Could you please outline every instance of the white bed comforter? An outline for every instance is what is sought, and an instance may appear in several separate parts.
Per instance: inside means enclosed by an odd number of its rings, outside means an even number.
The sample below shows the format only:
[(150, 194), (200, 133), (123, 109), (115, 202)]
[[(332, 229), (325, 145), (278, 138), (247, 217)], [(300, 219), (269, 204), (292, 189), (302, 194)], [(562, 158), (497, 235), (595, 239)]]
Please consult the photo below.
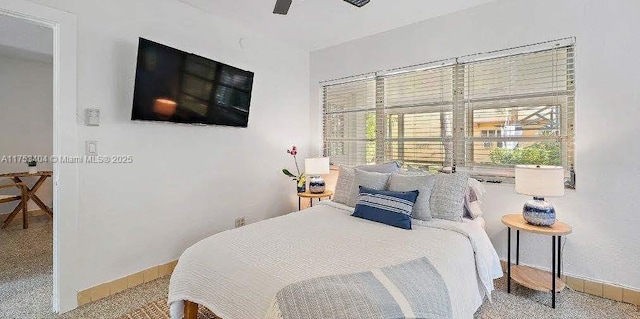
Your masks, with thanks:
[(426, 222), (413, 221), (413, 230), (409, 231), (350, 216), (354, 209), (329, 201), (325, 201), (312, 208), (214, 235), (197, 243), (186, 250), (180, 258), (171, 278), (169, 290), (169, 301), (172, 319), (182, 318), (183, 300), (196, 302), (208, 308), (224, 319), (245, 318), (264, 318), (276, 293), (285, 286), (302, 280), (329, 275), (354, 273), (396, 264), (426, 256), (442, 276), (449, 290), (454, 318), (471, 318), (483, 301), (485, 294), (493, 291), (493, 279), (503, 276), (499, 260), (487, 235), (478, 223), (468, 220), (458, 223), (441, 220)]

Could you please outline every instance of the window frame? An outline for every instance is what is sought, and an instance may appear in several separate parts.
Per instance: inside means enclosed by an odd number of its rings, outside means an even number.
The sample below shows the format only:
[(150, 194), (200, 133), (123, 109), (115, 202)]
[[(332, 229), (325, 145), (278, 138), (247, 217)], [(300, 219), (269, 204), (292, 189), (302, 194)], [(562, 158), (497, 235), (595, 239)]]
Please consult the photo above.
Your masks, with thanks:
[[(484, 146), (488, 142), (491, 148), (495, 146), (503, 148), (507, 142), (520, 141), (526, 142), (547, 141), (560, 141), (560, 160), (566, 172), (566, 186), (575, 189), (575, 133), (575, 38), (566, 38), (527, 46), (439, 61), (401, 69), (372, 73), (351, 81), (375, 81), (375, 114), (376, 118), (375, 159), (376, 164), (394, 159), (386, 158), (387, 149), (392, 141), (401, 144), (406, 142), (401, 138), (387, 138), (388, 119), (397, 114), (399, 119), (412, 112), (391, 113), (387, 110), (394, 108), (385, 106), (385, 80), (395, 75), (441, 68), (452, 68), (453, 77), (451, 102), (453, 101), (452, 118), (452, 137), (442, 136), (438, 138), (423, 138), (419, 140), (441, 140), (443, 145), (445, 162), (441, 171), (455, 170), (468, 172), (473, 176), (481, 180), (495, 182), (514, 182), (514, 165), (480, 165), (474, 162), (474, 143)], [(467, 74), (469, 65), (516, 56), (523, 54), (536, 54), (550, 51), (561, 52), (566, 50), (566, 60), (562, 65), (566, 67), (566, 91), (563, 96), (566, 100), (563, 105), (532, 104), (531, 108), (555, 108), (559, 110), (557, 115), (562, 117), (558, 120), (557, 135), (529, 137), (509, 135), (504, 135), (501, 127), (492, 128), (494, 136), (483, 137), (481, 132), (478, 137), (474, 135), (474, 118), (472, 113), (476, 110), (472, 105), (470, 96), (465, 96), (469, 79)], [(327, 149), (328, 136), (326, 131), (327, 109), (327, 85), (341, 85), (340, 80), (334, 80), (332, 84), (322, 84), (323, 108), (323, 140), (325, 156), (331, 156), (331, 152)], [(500, 102), (509, 98), (510, 94), (485, 97)], [(545, 98), (559, 93), (552, 91), (540, 93)], [(494, 109), (518, 108), (519, 106), (499, 106)], [(399, 150), (395, 153), (405, 153), (405, 149)], [(443, 110), (433, 110), (442, 114)]]

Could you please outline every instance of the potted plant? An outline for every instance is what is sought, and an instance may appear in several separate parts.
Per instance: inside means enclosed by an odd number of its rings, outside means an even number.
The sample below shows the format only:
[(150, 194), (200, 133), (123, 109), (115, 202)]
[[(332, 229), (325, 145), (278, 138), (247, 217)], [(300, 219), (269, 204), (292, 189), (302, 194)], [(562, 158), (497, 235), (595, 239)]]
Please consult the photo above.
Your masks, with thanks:
[(304, 193), (306, 190), (306, 177), (303, 171), (301, 174), (297, 161), (297, 147), (292, 145), (292, 148), (287, 150), (287, 153), (292, 155), (293, 157), (297, 172), (297, 175), (292, 174), (288, 169), (283, 169), (282, 172), (287, 176), (297, 183), (297, 193)]
[(34, 174), (38, 172), (37, 168), (36, 167), (37, 165), (37, 161), (33, 159), (29, 159), (27, 163), (28, 167), (28, 173), (30, 174)]

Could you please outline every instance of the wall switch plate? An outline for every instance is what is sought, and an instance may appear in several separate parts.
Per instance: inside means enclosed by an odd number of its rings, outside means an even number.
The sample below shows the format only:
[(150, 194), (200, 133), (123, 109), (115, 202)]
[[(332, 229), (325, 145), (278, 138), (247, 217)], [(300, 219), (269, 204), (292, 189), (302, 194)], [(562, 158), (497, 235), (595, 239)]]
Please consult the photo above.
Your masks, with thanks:
[(235, 223), (235, 228), (239, 228), (240, 227), (245, 226), (245, 218), (244, 216), (242, 217), (236, 218)]
[(85, 155), (90, 156), (97, 156), (98, 154), (98, 142), (96, 141), (92, 141), (86, 140), (85, 143)]
[(85, 124), (88, 126), (99, 126), (100, 124), (100, 110), (98, 109), (85, 109)]

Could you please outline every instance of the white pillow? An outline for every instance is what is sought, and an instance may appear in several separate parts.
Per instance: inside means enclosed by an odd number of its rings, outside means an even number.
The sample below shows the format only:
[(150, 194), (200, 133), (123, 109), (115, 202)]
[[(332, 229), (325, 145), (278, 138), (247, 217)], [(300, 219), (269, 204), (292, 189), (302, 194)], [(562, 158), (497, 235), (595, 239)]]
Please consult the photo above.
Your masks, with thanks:
[(481, 202), (477, 200), (472, 202), (467, 205), (465, 205), (465, 217), (472, 218), (470, 219), (475, 219), (482, 216), (483, 214), (481, 207)]
[(475, 179), (469, 177), (468, 183), (469, 187), (467, 188), (467, 192), (465, 196), (464, 211), (464, 216), (470, 218), (475, 219), (483, 215), (481, 208), (481, 197), (486, 191), (482, 183)]

